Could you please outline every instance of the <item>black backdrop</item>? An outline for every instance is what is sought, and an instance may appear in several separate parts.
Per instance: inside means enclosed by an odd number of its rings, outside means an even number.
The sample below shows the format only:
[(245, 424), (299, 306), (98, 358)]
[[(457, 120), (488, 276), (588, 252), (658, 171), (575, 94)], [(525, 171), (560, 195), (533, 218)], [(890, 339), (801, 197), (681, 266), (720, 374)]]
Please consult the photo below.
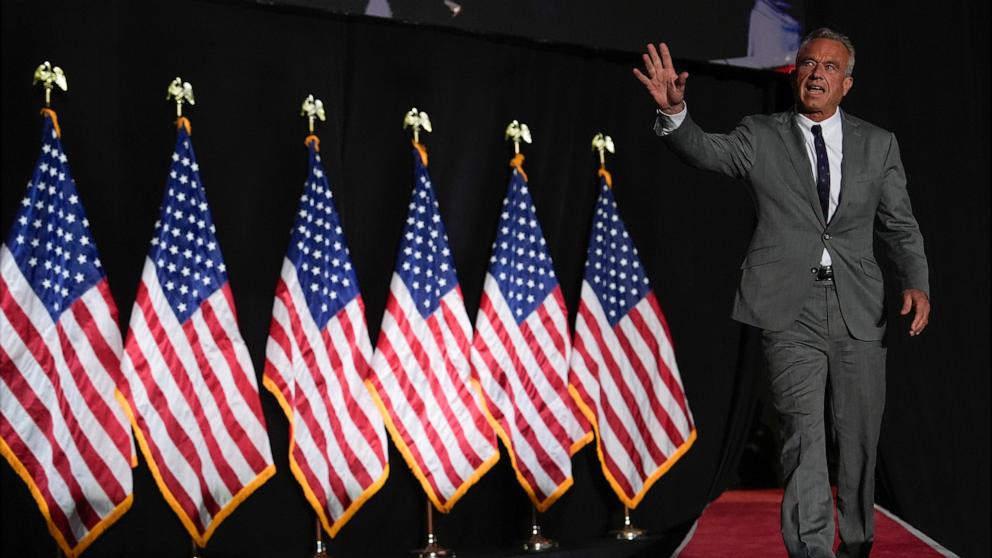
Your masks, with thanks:
[[(753, 332), (727, 318), (753, 218), (750, 200), (735, 182), (684, 167), (652, 136), (652, 104), (629, 72), (638, 56), (549, 45), (293, 9), (206, 2), (2, 3), (2, 231), (5, 235), (38, 152), (40, 93), (29, 86), (34, 66), (47, 58), (67, 69), (70, 93), (55, 96), (66, 148), (125, 328), (161, 195), (174, 137), (174, 106), (165, 101), (165, 85), (178, 74), (194, 84), (198, 104), (187, 112), (246, 341), (260, 374), (273, 293), (305, 171), (304, 120), (297, 115), (303, 96), (313, 92), (328, 106), (328, 121), (317, 130), (367, 307), (372, 339), (377, 335), (412, 179), (408, 137), (399, 125), (411, 105), (429, 111), (436, 131), (426, 137), (432, 170), (470, 317), (474, 318), (512, 151), (501, 137), (509, 119), (527, 121), (536, 139), (525, 151), (533, 196), (570, 309), (575, 309), (596, 180), (590, 138), (600, 130), (613, 136), (620, 152), (610, 159), (618, 202), (668, 318), (700, 437), (691, 451), (650, 491), (633, 518), (656, 533), (680, 534), (733, 479), (762, 383)], [(934, 316), (929, 331), (911, 342), (904, 336), (905, 323), (892, 316), (888, 396), (879, 463), (879, 501), (964, 557), (989, 553), (989, 331), (988, 6), (965, 4), (943, 12), (855, 8), (844, 3), (806, 7), (810, 25), (830, 24), (850, 33), (860, 50), (854, 87), (845, 108), (898, 134), (931, 264)], [(261, 394), (278, 472), (225, 521), (208, 546), (210, 556), (305, 556), (312, 540), (313, 516), (287, 467), (287, 424), (270, 394)], [(437, 526), (442, 542), (470, 557), (510, 549), (524, 537), (530, 509), (504, 454), (502, 459)], [(330, 544), (336, 556), (398, 556), (423, 543), (423, 493), (393, 449), (391, 478)], [(777, 111), (790, 103), (781, 75), (686, 62), (693, 115), (707, 129), (728, 130), (744, 113)], [(135, 471), (135, 504), (88, 552), (86, 556), (184, 556), (189, 540), (142, 463)], [(575, 485), (543, 518), (546, 531), (570, 548), (593, 545), (620, 522), (621, 513), (589, 446), (575, 456)], [(51, 556), (55, 547), (26, 488), (6, 464), (0, 468), (0, 555)]]

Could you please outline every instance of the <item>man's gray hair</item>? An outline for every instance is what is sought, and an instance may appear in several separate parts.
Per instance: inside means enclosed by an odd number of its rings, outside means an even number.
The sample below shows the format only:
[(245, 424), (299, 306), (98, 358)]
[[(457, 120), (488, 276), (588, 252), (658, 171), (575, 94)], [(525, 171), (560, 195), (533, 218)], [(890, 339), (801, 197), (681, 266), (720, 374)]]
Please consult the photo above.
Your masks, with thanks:
[(837, 41), (843, 44), (849, 53), (849, 59), (845, 72), (847, 76), (852, 76), (855, 63), (855, 48), (850, 38), (843, 34), (825, 27), (821, 27), (811, 32), (805, 37), (800, 45), (799, 51), (809, 42), (816, 39), (828, 39)]

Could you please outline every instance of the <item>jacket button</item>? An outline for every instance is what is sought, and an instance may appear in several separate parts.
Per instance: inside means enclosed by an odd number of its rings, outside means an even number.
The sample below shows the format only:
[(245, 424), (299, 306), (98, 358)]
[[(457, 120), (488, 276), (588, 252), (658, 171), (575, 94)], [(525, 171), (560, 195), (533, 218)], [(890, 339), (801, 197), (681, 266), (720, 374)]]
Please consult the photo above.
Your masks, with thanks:
[(831, 235), (828, 233), (824, 233), (821, 237), (825, 240), (829, 240), (831, 239)]
[(818, 271), (818, 268), (814, 267), (813, 267), (811, 268), (810, 269), (810, 273), (815, 275)]

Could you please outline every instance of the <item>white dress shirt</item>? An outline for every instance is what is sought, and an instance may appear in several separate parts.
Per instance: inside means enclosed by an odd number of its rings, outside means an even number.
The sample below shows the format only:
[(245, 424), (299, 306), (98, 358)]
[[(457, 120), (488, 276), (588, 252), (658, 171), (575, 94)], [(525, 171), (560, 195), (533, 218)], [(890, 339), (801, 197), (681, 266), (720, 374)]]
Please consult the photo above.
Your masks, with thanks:
[[(820, 125), (827, 153), (830, 172), (830, 184), (828, 210), (828, 222), (832, 217), (838, 205), (841, 183), (841, 170), (843, 154), (843, 136), (841, 114), (839, 107), (832, 116), (818, 123), (800, 114), (796, 116), (795, 121), (803, 136), (808, 160), (815, 183), (817, 176), (816, 156), (812, 126), (816, 124)], [(668, 135), (677, 129), (683, 122), (687, 114), (687, 104), (683, 104), (683, 110), (678, 113), (670, 115), (657, 110), (661, 127), (660, 136)], [(831, 265), (832, 261), (829, 253), (825, 247), (821, 256), (820, 266)]]

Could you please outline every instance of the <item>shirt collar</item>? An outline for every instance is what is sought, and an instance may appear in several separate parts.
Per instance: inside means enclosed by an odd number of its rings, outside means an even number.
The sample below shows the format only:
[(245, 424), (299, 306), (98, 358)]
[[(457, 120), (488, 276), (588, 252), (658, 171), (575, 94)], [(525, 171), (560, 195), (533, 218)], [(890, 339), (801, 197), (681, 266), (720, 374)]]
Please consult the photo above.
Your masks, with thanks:
[(842, 123), (841, 110), (839, 106), (834, 114), (820, 122), (816, 122), (801, 114), (796, 112), (796, 122), (806, 132), (812, 133), (811, 129), (813, 125), (820, 124), (823, 134), (828, 134), (836, 129), (841, 127)]

